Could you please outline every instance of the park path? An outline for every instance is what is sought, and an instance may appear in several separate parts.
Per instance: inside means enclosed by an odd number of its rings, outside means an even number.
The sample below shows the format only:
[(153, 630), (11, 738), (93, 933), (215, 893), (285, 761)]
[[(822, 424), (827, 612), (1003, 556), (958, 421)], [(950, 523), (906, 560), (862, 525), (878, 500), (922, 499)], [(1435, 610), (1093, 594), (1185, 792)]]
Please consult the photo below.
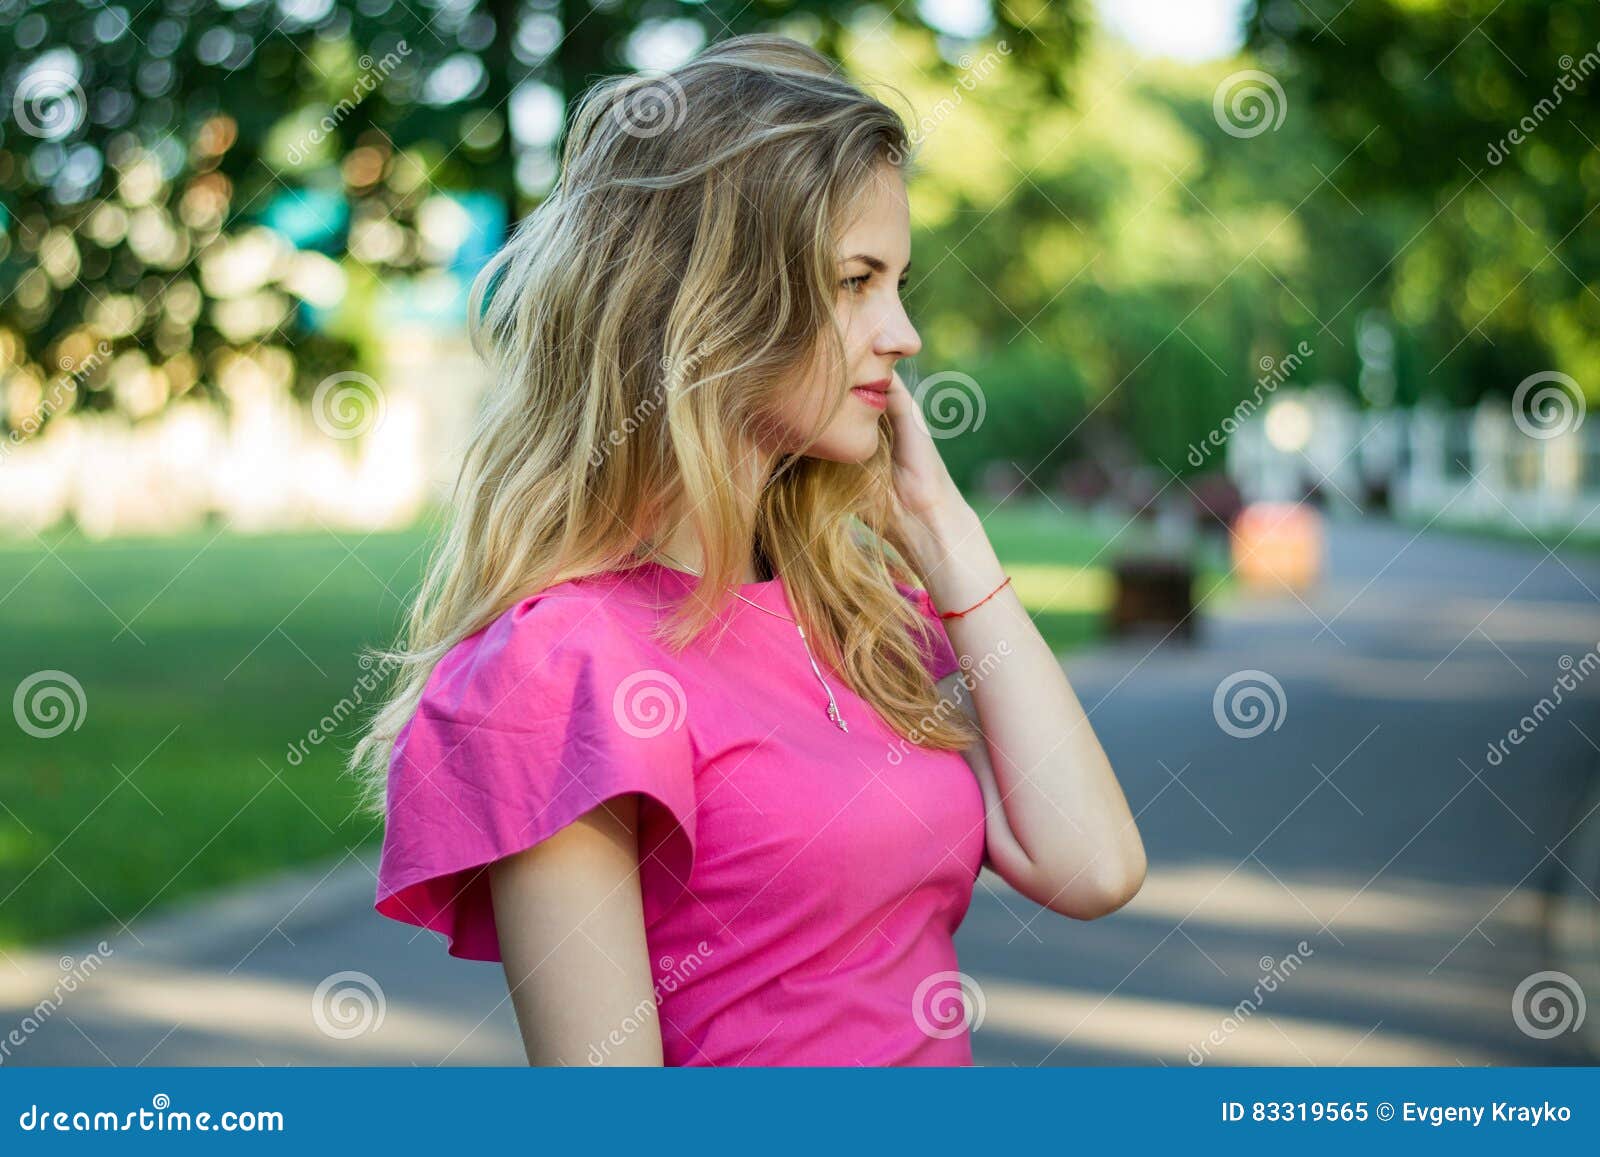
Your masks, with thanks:
[[(1600, 640), (1600, 557), (1428, 533), (1375, 521), (1330, 524), (1327, 571), (1305, 594), (1241, 595), (1208, 606), (1193, 644), (1134, 639), (1073, 655), (1066, 667), (1137, 813), (1152, 865), (1141, 895), (1110, 918), (1080, 924), (1031, 905), (986, 873), (957, 939), (963, 969), (977, 983), (975, 1053), (980, 1064), (1550, 1064), (1582, 1061), (1579, 1032), (1538, 1039), (1519, 1028), (1511, 1000), (1520, 981), (1552, 964), (1541, 935), (1541, 891), (1560, 875), (1574, 797), (1600, 761), (1600, 678), (1586, 684), (1496, 766), (1486, 754), (1555, 684), (1563, 654), (1577, 660)], [(376, 852), (371, 848), (137, 923), (133, 933), (106, 937), (113, 951), (97, 975), (36, 1018), (0, 1063), (170, 1065), (520, 1064), (522, 1057), (500, 967), (450, 959), (433, 936), (371, 914)], [(70, 943), (0, 955), (0, 1024), (19, 1025), (101, 938), (88, 935)], [(1246, 670), (1270, 674), (1275, 725), (1248, 739), (1227, 733), (1213, 710), (1217, 686)], [(1235, 731), (1249, 721), (1223, 713)]]
[[(1096, 649), (1068, 663), (1069, 673), (1136, 811), (1153, 866), (1141, 895), (1111, 918), (1084, 924), (1029, 910), (998, 890), (976, 905), (961, 932), (962, 961), (987, 996), (986, 1019), (975, 1039), (983, 1063), (1478, 1064), (1538, 1065), (1579, 1060), (1578, 1034), (1531, 1038), (1512, 1016), (1512, 996), (1522, 979), (1551, 966), (1541, 933), (1541, 890), (1563, 873), (1571, 807), (1586, 777), (1600, 772), (1600, 676), (1584, 686), (1495, 767), (1486, 754), (1556, 683), (1563, 654), (1577, 660), (1600, 642), (1600, 558), (1365, 521), (1329, 524), (1326, 571), (1312, 593), (1240, 596), (1208, 613), (1193, 647), (1131, 642)], [(1283, 688), (1280, 700), (1260, 676), (1243, 676), (1233, 687), (1268, 687), (1276, 726), (1246, 739), (1227, 733), (1213, 712), (1217, 687), (1246, 671), (1266, 672)], [(1227, 712), (1222, 715), (1236, 730), (1258, 721)]]

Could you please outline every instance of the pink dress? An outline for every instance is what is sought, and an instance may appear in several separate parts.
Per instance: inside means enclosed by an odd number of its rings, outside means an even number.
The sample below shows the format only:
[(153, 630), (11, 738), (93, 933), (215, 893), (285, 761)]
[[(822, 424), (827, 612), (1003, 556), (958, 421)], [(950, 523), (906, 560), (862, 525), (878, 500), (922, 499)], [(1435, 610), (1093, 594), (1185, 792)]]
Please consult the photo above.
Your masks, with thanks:
[[(417, 711), (400, 732), (392, 761), (375, 911), (445, 935), (452, 956), (495, 962), (500, 956), (485, 865), (537, 843), (612, 796), (640, 792), (641, 891), (666, 1065), (969, 1065), (973, 1061), (952, 937), (967, 911), (986, 845), (980, 785), (960, 753), (910, 745), (819, 659), (849, 729), (842, 732), (826, 715), (827, 700), (793, 624), (732, 598), (721, 613), (731, 626), (718, 640), (715, 626), (679, 655), (651, 638), (650, 625), (696, 580), (688, 573), (649, 562), (638, 569), (570, 580), (523, 600), (451, 650), (435, 667)], [(947, 635), (924, 592), (900, 588), (922, 611), (930, 630), (919, 642), (934, 680), (958, 669)], [(755, 604), (794, 617), (781, 578), (739, 588)], [(589, 1061), (603, 1062), (607, 1042), (598, 1040)]]

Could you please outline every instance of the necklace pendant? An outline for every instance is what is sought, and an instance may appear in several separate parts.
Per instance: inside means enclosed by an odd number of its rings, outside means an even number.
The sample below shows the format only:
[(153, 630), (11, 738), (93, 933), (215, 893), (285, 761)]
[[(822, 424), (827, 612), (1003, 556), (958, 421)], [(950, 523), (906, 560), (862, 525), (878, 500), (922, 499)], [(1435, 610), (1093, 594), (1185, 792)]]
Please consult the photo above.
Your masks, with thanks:
[[(819, 682), (828, 696), (827, 716), (844, 732), (848, 732), (848, 725), (838, 707), (834, 695), (810, 650), (802, 624), (796, 619), (792, 619), (757, 603), (734, 591), (734, 596), (744, 602), (770, 615), (790, 622), (795, 626), (810, 665)], [(701, 572), (689, 572), (697, 575)]]

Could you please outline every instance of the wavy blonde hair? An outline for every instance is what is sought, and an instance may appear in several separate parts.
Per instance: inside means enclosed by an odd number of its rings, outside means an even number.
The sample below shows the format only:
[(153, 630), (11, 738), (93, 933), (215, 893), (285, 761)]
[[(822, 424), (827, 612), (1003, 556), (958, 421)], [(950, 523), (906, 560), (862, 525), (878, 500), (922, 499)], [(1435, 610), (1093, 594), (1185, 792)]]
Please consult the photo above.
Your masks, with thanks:
[(447, 527), (433, 550), (400, 647), (368, 651), (396, 673), (393, 687), (349, 757), (365, 809), (381, 815), (395, 736), (415, 710), (438, 659), (524, 598), (567, 579), (637, 565), (665, 513), (683, 511), (704, 549), (703, 578), (659, 628), (675, 650), (697, 638), (713, 621), (744, 562), (762, 557), (782, 579), (818, 660), (834, 668), (902, 737), (930, 748), (959, 749), (977, 737), (970, 722), (937, 694), (918, 653), (922, 616), (892, 585), (925, 586), (893, 528), (890, 426), (866, 463), (839, 463), (791, 453), (781, 457), (758, 498), (730, 492), (753, 440), (772, 430), (779, 400), (821, 363), (830, 400), (818, 433), (848, 393), (843, 338), (836, 321), (838, 237), (862, 203), (878, 165), (909, 173), (909, 141), (900, 116), (847, 81), (826, 57), (789, 37), (747, 34), (718, 42), (669, 74), (608, 77), (586, 91), (575, 108), (556, 185), (476, 278), (469, 296), (472, 341), (493, 375), (456, 480)]

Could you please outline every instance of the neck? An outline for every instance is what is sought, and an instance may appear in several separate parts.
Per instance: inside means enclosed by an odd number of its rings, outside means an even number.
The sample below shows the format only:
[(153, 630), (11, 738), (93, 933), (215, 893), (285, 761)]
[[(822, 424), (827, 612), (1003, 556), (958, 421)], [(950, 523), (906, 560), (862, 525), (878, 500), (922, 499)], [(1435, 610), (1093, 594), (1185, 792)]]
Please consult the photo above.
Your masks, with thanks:
[[(666, 533), (655, 540), (655, 554), (670, 556), (670, 565), (679, 566), (700, 574), (705, 570), (704, 553), (692, 525), (680, 512), (674, 511), (670, 517), (663, 518), (658, 525), (667, 528)], [(741, 490), (747, 509), (753, 511), (762, 486), (770, 472), (770, 464), (750, 455), (746, 460), (748, 467)], [(746, 559), (733, 581), (744, 584), (766, 581), (768, 576), (755, 553)]]
[[(657, 545), (656, 554), (664, 557), (669, 564), (687, 569), (697, 574), (704, 573), (704, 554), (690, 527), (682, 526), (671, 536)], [(743, 584), (765, 581), (768, 577), (754, 559), (747, 559), (734, 581)]]

